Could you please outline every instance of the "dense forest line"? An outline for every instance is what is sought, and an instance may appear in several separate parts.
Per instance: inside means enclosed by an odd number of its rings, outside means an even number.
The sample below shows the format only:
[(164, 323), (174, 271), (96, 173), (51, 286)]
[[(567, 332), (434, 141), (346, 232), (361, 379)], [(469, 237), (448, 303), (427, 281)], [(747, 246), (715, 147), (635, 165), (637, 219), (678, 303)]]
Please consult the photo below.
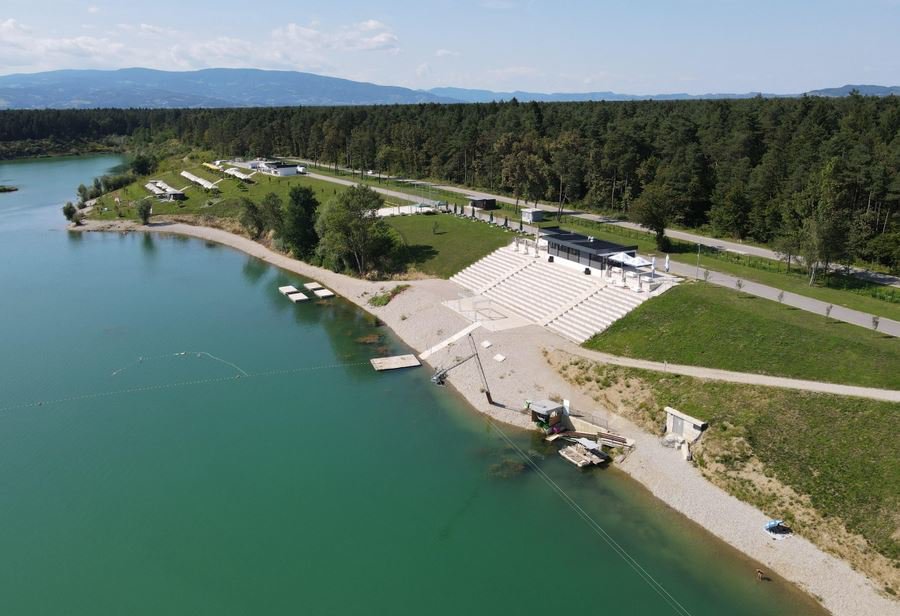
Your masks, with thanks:
[(852, 95), (845, 98), (818, 98), (591, 103), (500, 103), (461, 105), (178, 110), (53, 110), (0, 112), (0, 156), (14, 156), (37, 144), (101, 143), (125, 135), (137, 149), (174, 138), (225, 156), (302, 156), (324, 163), (417, 177), (425, 177), (504, 192), (524, 200), (543, 199), (600, 211), (622, 213), (657, 231), (666, 225), (705, 226), (723, 235), (769, 243), (806, 263), (878, 262), (897, 269), (900, 257), (900, 98)]

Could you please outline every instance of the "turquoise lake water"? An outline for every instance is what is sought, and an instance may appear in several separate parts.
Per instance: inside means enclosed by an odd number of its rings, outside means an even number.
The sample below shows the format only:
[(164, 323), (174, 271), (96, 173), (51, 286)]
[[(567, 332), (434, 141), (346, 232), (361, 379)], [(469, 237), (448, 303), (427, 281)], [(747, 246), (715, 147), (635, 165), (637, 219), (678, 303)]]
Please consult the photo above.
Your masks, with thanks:
[[(194, 240), (136, 234), (68, 233), (59, 209), (79, 185), (119, 163), (115, 155), (0, 163), (0, 184), (16, 184), (21, 190), (0, 197), (0, 614), (547, 614), (554, 610), (592, 613), (756, 616), (820, 614), (823, 610), (783, 581), (757, 583), (753, 564), (664, 506), (615, 469), (578, 472), (535, 436), (503, 427), (513, 445), (449, 391), (430, 385), (428, 368), (376, 375), (366, 361), (376, 355), (408, 349), (354, 306), (340, 300), (294, 306), (277, 293), (276, 286), (304, 281), (230, 249)], [(552, 479), (596, 524), (590, 525), (548, 483)], [(601, 528), (635, 561), (630, 565), (605, 540)], [(542, 472), (523, 466), (518, 448), (527, 453)], [(381, 333), (380, 345), (362, 344), (359, 338)]]

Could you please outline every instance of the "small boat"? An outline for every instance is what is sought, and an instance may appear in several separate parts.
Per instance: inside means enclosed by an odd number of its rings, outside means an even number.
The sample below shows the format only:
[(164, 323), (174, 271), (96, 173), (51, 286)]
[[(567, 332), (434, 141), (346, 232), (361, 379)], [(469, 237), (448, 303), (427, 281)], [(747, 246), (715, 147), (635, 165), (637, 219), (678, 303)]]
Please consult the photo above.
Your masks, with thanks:
[(765, 524), (764, 531), (774, 540), (782, 540), (792, 535), (793, 531), (784, 524), (783, 520), (771, 520)]

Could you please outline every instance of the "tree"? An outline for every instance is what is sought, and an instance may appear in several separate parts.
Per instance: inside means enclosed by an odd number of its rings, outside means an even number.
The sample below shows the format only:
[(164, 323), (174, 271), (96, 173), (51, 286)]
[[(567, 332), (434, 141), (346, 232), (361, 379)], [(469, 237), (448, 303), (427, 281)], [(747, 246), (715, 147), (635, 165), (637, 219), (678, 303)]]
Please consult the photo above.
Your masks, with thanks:
[(318, 241), (318, 235), (315, 228), (316, 214), (319, 204), (314, 192), (311, 188), (304, 186), (293, 186), (290, 191), (284, 217), (284, 240), (298, 258), (305, 259), (314, 254)]
[(149, 199), (145, 199), (138, 202), (136, 208), (138, 216), (142, 223), (142, 224), (147, 225), (149, 222), (152, 211), (152, 205)]
[(359, 275), (364, 275), (379, 265), (390, 254), (394, 243), (387, 224), (376, 212), (385, 204), (381, 196), (366, 186), (357, 185), (348, 189), (329, 201), (320, 208), (315, 226), (320, 239), (316, 251), (326, 264), (336, 269), (343, 267), (354, 271)]
[(284, 216), (282, 200), (277, 194), (271, 192), (265, 195), (259, 207), (264, 224), (266, 230), (273, 231), (276, 237), (283, 237), (284, 225)]
[(258, 239), (265, 229), (265, 222), (258, 206), (253, 201), (243, 196), (240, 200), (240, 211), (239, 220), (241, 224), (250, 234), (253, 239)]
[(674, 212), (673, 197), (671, 189), (665, 184), (654, 181), (646, 187), (634, 204), (630, 213), (632, 220), (654, 232), (658, 250), (667, 250), (669, 244), (668, 239), (665, 235), (665, 229), (669, 224)]
[(62, 208), (62, 212), (68, 222), (75, 222), (75, 217), (77, 213), (77, 209), (71, 202), (67, 202)]
[(135, 175), (142, 176), (150, 174), (153, 170), (155, 168), (156, 162), (153, 158), (144, 154), (138, 154), (131, 162), (130, 166)]

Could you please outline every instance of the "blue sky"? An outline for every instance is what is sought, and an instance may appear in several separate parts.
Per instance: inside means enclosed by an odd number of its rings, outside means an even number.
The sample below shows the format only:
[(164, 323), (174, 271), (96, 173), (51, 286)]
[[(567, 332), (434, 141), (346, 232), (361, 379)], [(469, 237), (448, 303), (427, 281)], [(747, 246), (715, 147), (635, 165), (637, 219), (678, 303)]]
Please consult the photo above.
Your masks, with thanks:
[(0, 11), (0, 74), (67, 68), (113, 68), (137, 66), (176, 70), (212, 67), (249, 67), (298, 70), (420, 89), (446, 85), (500, 90), (567, 91), (614, 91), (640, 94), (676, 92), (700, 93), (761, 91), (785, 94), (848, 83), (900, 84), (900, 0), (814, 1), (663, 0), (591, 1), (480, 0), (287, 2), (179, 1), (6, 1)]

